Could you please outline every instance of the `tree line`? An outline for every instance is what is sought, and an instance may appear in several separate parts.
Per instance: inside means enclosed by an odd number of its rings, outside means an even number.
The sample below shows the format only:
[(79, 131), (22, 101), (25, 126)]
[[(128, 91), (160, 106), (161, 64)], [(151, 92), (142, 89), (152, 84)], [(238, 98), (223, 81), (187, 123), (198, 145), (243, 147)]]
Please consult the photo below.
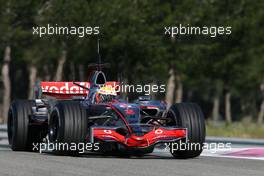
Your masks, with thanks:
[[(32, 88), (36, 82), (42, 80), (65, 81), (78, 80), (83, 81), (87, 79), (87, 64), (97, 61), (97, 39), (101, 38), (101, 54), (104, 61), (110, 63), (111, 69), (107, 70), (112, 79), (116, 78), (131, 84), (141, 83), (167, 84), (166, 94), (153, 94), (152, 96), (158, 99), (164, 99), (169, 104), (185, 101), (191, 101), (199, 103), (206, 114), (206, 117), (215, 121), (224, 120), (228, 123), (246, 118), (263, 125), (264, 109), (264, 75), (263, 36), (264, 2), (260, 0), (229, 0), (223, 1), (201, 0), (147, 0), (143, 1), (135, 0), (131, 1), (117, 0), (108, 1), (84, 0), (73, 1), (57, 0), (43, 0), (39, 1), (29, 0), (20, 1), (10, 0), (0, 0), (0, 27), (1, 87), (0, 93), (1, 97), (1, 120), (5, 122), (10, 102), (14, 99), (21, 98), (33, 98)], [(232, 26), (232, 34), (213, 37), (201, 35), (178, 35), (172, 38), (164, 35), (164, 26), (176, 26), (180, 24), (194, 26)], [(32, 34), (32, 28), (38, 26), (47, 26), (47, 24), (55, 26), (100, 26), (100, 35), (80, 37), (69, 35), (47, 35), (40, 37)]]

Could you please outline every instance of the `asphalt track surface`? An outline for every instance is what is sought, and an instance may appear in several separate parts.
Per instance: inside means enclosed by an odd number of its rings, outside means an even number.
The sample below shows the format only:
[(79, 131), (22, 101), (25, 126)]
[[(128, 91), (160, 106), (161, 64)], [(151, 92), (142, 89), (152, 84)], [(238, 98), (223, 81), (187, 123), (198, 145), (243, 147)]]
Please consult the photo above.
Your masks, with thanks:
[[(13, 152), (8, 147), (7, 135), (4, 128), (0, 128), (0, 176), (63, 176), (67, 175), (72, 176), (98, 176), (151, 176), (203, 176), (264, 176), (264, 170), (263, 143), (259, 146), (255, 141), (251, 142), (252, 146), (247, 146), (243, 145), (233, 146), (234, 150), (250, 148), (261, 147), (262, 157), (257, 158), (252, 157), (236, 158), (228, 158), (224, 155), (220, 154), (213, 154), (205, 150), (199, 158), (182, 160), (173, 158), (170, 153), (157, 150), (154, 153), (146, 155), (143, 157), (133, 157), (127, 158), (115, 156), (104, 156), (99, 154), (91, 153), (84, 154), (78, 157), (58, 156), (49, 153), (25, 152)], [(254, 157), (258, 152), (253, 154)]]
[(224, 176), (222, 175), (231, 176), (264, 176), (264, 161), (244, 159), (240, 159), (200, 156), (200, 158), (183, 160), (172, 158), (169, 153), (155, 153), (142, 157), (122, 158), (115, 156), (104, 156), (97, 154), (87, 154), (77, 157), (61, 156), (57, 156), (47, 153), (43, 154), (27, 152), (12, 152), (8, 148), (0, 150), (0, 176), (6, 176), (10, 175), (19, 176), (61, 176), (70, 175), (79, 176), (83, 175), (88, 176), (92, 175), (99, 176), (126, 176), (130, 175), (137, 176), (171, 176), (169, 175), (190, 176), (194, 175), (197, 176)]

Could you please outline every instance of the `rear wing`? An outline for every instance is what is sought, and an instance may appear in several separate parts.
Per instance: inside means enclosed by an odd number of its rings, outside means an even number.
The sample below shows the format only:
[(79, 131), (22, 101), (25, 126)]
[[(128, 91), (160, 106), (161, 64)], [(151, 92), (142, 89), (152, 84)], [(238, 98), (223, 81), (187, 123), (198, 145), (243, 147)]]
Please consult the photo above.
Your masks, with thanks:
[[(88, 95), (89, 91), (89, 90), (86, 89), (79, 86), (73, 83), (76, 83), (84, 87), (89, 88), (90, 88), (91, 83), (89, 82), (40, 82), (34, 87), (34, 91), (36, 98), (40, 98), (46, 95), (46, 96), (50, 96), (59, 99), (70, 99), (74, 97), (85, 97)], [(105, 86), (109, 86), (113, 87), (117, 90), (118, 87), (116, 86), (119, 86), (119, 82), (113, 82), (115, 81), (111, 82), (107, 82), (106, 81)]]

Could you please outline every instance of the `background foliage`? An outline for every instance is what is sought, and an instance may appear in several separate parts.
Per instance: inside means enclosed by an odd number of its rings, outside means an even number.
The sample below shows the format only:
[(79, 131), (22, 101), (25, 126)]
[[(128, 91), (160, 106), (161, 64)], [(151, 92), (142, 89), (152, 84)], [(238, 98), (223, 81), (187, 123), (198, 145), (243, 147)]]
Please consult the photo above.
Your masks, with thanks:
[[(211, 119), (215, 96), (219, 101), (219, 119), (225, 119), (225, 103), (227, 92), (231, 95), (230, 99), (232, 120), (240, 120), (246, 117), (253, 121), (257, 119), (263, 99), (263, 92), (260, 88), (264, 81), (264, 57), (263, 53), (264, 47), (263, 43), (264, 35), (263, 25), (264, 21), (264, 0), (226, 0), (222, 1), (210, 0), (147, 0), (143, 1), (135, 0), (131, 1), (117, 0), (78, 0), (74, 1), (58, 0), (25, 0), (21, 1), (9, 0), (0, 0), (0, 56), (4, 58), (6, 46), (10, 46), (12, 59), (10, 64), (11, 94), (12, 99), (19, 98), (29, 98), (31, 67), (36, 68), (36, 80), (53, 80), (63, 51), (67, 51), (67, 58), (63, 68), (62, 80), (68, 81), (73, 80), (87, 80), (87, 67), (89, 63), (96, 62), (97, 57), (96, 50), (96, 42), (99, 37), (102, 44), (101, 49), (103, 61), (111, 63), (110, 75), (111, 79), (120, 78), (129, 83), (161, 83), (166, 84), (169, 78), (169, 71), (172, 67), (175, 75), (180, 75), (183, 91), (182, 101), (192, 101), (200, 103), (207, 117)], [(164, 35), (164, 26), (176, 26), (180, 24), (194, 26), (232, 26), (232, 34), (228, 36), (218, 36), (214, 38), (196, 35), (188, 36), (178, 36), (172, 39)], [(32, 35), (32, 26), (45, 26), (48, 24), (62, 26), (100, 26), (100, 36), (87, 36), (82, 38), (75, 36), (47, 36), (40, 37)], [(154, 96), (159, 99), (164, 99), (165, 95)], [(1, 66), (5, 64), (2, 58)], [(0, 95), (5, 94), (1, 90)]]

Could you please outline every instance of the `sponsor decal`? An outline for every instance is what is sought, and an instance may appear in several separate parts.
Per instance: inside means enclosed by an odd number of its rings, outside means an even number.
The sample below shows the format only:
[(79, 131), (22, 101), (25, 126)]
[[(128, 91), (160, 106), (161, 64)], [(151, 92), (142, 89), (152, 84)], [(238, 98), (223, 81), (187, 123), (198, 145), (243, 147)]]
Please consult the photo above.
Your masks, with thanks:
[(112, 132), (111, 130), (104, 130), (104, 133), (109, 134), (113, 133)]
[(164, 131), (160, 129), (156, 129), (158, 130), (155, 130), (155, 134), (162, 134), (163, 132)]
[(135, 113), (133, 109), (126, 109), (125, 112), (126, 115), (134, 115)]
[[(86, 94), (90, 91), (83, 89), (83, 88), (76, 85), (71, 82), (41, 82), (41, 88), (43, 93), (47, 93), (64, 94)], [(88, 88), (90, 87), (90, 83), (88, 82), (76, 82), (79, 84)]]

